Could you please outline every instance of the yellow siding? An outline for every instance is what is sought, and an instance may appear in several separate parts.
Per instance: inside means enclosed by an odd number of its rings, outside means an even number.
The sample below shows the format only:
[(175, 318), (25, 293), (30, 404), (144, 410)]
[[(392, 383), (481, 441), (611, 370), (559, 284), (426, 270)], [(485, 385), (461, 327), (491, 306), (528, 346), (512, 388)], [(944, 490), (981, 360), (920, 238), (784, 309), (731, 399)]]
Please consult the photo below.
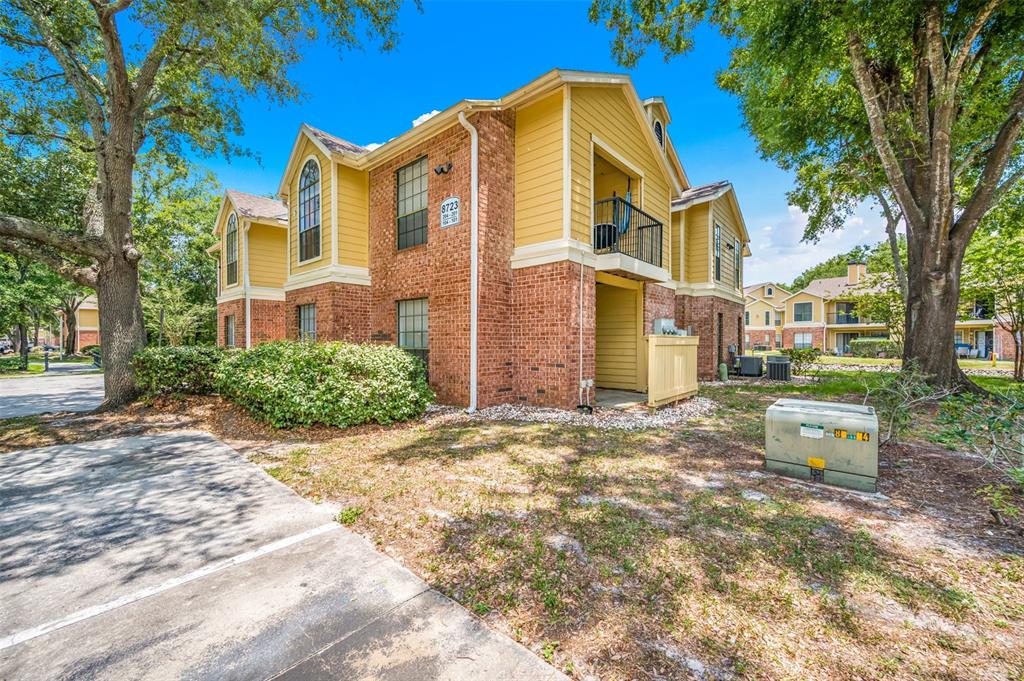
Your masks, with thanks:
[(610, 147), (618, 154), (643, 173), (642, 186), (638, 192), (634, 187), (634, 202), (666, 226), (663, 230), (664, 267), (668, 268), (671, 251), (670, 234), (670, 178), (656, 155), (662, 153), (652, 147), (642, 126), (647, 124), (638, 119), (624, 91), (617, 87), (573, 86), (570, 91), (571, 133), (571, 237), (591, 244), (591, 221), (593, 201), (600, 197), (592, 195), (593, 163), (591, 149), (594, 136)]
[(279, 288), (283, 286), (287, 275), (285, 257), (285, 251), (287, 243), (287, 229), (280, 227), (254, 223), (249, 228), (248, 237), (249, 274), (251, 286), (258, 287)]
[(745, 312), (750, 312), (750, 326), (765, 326), (764, 315), (766, 311), (770, 313), (769, 323), (768, 326), (774, 326), (774, 320), (775, 310), (771, 305), (759, 300), (745, 306)]
[(800, 302), (812, 302), (812, 307), (813, 317), (810, 323), (819, 323), (823, 321), (822, 314), (822, 299), (806, 293), (801, 293), (786, 301), (786, 322), (795, 324), (806, 323), (808, 322), (796, 322), (793, 309), (794, 304)]
[(99, 323), (98, 318), (98, 310), (94, 309), (80, 309), (78, 311), (78, 325), (81, 327), (98, 327)]
[[(291, 273), (296, 274), (331, 265), (332, 242), (333, 234), (331, 226), (332, 194), (330, 161), (305, 137), (298, 157), (299, 161), (291, 171), (287, 184), (289, 197), (290, 227), (289, 231), (291, 267)], [(302, 264), (298, 263), (298, 183), (302, 168), (310, 156), (315, 157), (321, 165), (321, 257)]]
[(598, 283), (596, 297), (596, 384), (603, 388), (637, 389), (638, 368), (637, 299), (637, 290)]
[(563, 238), (563, 93), (559, 91), (517, 111), (516, 116), (515, 151), (515, 246), (520, 246)]
[(368, 267), (368, 212), (369, 208), (368, 189), (368, 173), (340, 165), (336, 166), (338, 188), (339, 236), (339, 264), (358, 267)]
[(791, 292), (782, 289), (778, 287), (773, 286), (773, 296), (768, 297), (766, 291), (767, 285), (763, 284), (749, 293), (749, 295), (771, 301), (777, 302), (788, 296)]
[(680, 234), (682, 230), (682, 211), (672, 213), (671, 244), (671, 251), (672, 255), (671, 266), (671, 271), (672, 279), (676, 281), (682, 281), (682, 273), (680, 270), (681, 257), (684, 256), (680, 250)]
[(710, 227), (708, 219), (709, 205), (705, 203), (686, 209), (685, 220), (686, 243), (685, 248), (685, 281), (692, 283), (709, 282)]
[(719, 281), (723, 285), (737, 289), (742, 288), (742, 275), (739, 280), (740, 285), (736, 287), (735, 270), (735, 251), (729, 249), (728, 245), (734, 243), (739, 237), (737, 217), (725, 198), (711, 201), (711, 207), (713, 218), (713, 224), (720, 225), (722, 238), (721, 247), (721, 277)]

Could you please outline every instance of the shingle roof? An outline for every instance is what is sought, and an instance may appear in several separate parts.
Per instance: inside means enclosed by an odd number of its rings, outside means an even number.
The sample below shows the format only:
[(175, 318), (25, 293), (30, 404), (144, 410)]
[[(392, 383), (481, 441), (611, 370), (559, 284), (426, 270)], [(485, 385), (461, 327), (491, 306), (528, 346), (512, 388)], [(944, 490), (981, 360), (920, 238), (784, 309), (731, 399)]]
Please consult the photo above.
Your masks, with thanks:
[(825, 299), (833, 299), (851, 295), (861, 294), (883, 289), (883, 286), (879, 284), (868, 286), (862, 283), (854, 284), (849, 284), (847, 276), (811, 280), (803, 291)]
[(730, 181), (720, 181), (684, 190), (672, 203), (673, 207), (685, 206), (716, 198), (732, 187)]
[(356, 154), (361, 154), (369, 152), (366, 148), (348, 141), (306, 124), (311, 134), (332, 151)]
[(227, 193), (238, 212), (244, 217), (252, 219), (257, 218), (287, 220), (288, 214), (286, 206), (280, 201), (267, 197), (249, 194), (235, 190), (228, 190)]

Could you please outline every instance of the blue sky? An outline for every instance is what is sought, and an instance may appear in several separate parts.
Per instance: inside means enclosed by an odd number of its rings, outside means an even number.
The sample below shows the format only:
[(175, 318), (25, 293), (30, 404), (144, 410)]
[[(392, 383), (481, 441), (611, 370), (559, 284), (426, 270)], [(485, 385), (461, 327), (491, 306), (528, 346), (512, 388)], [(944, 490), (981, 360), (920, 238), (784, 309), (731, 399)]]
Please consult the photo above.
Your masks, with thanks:
[(641, 97), (665, 96), (673, 118), (668, 129), (693, 185), (725, 179), (734, 182), (751, 237), (754, 256), (746, 261), (746, 284), (763, 280), (790, 281), (804, 269), (854, 245), (884, 239), (883, 223), (872, 210), (860, 210), (844, 231), (824, 237), (818, 244), (800, 244), (805, 216), (787, 205), (785, 194), (792, 184), (792, 176), (760, 158), (754, 141), (744, 128), (736, 99), (716, 87), (715, 74), (727, 64), (730, 45), (711, 28), (699, 29), (694, 51), (666, 63), (660, 54), (650, 54), (629, 72), (614, 63), (609, 50), (610, 32), (587, 21), (588, 2), (425, 0), (422, 14), (410, 5), (405, 8), (398, 23), (402, 36), (397, 48), (385, 54), (372, 44), (359, 51), (340, 53), (325, 42), (310, 45), (293, 75), (306, 94), (302, 102), (281, 107), (254, 100), (241, 103), (246, 135), (237, 141), (257, 154), (259, 159), (196, 159), (215, 172), (222, 186), (260, 194), (274, 193), (298, 128), (303, 121), (360, 144), (380, 143), (405, 131), (418, 116), (436, 109), (441, 110), (464, 98), (499, 97), (554, 67), (629, 73)]

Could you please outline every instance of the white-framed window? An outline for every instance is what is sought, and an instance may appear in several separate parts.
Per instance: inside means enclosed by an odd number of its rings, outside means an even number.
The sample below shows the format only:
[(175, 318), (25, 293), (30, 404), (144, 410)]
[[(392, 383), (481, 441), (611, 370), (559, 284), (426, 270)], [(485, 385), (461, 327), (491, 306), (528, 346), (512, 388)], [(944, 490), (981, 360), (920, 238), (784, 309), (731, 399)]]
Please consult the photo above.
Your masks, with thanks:
[(748, 326), (750, 325), (750, 312), (745, 310), (744, 315), (744, 324)]
[(429, 311), (427, 298), (405, 300), (398, 301), (397, 306), (398, 334), (398, 345), (423, 361), (425, 366), (429, 366)]
[(714, 262), (714, 273), (716, 281), (721, 281), (721, 254), (722, 244), (721, 227), (717, 224), (714, 225), (714, 242), (713, 246)]
[(742, 260), (742, 252), (739, 240), (734, 238), (734, 272), (735, 288), (741, 288)]
[(809, 322), (813, 320), (813, 306), (811, 302), (797, 302), (799, 303), (794, 303), (793, 308), (794, 315), (793, 320), (795, 322)]
[(764, 325), (766, 326), (770, 326), (771, 318), (771, 312), (769, 311), (765, 311), (764, 314)]
[(427, 157), (422, 157), (396, 171), (397, 248), (400, 250), (426, 243), (427, 238), (428, 212), (427, 208), (428, 192), (428, 178)]
[(782, 346), (782, 336), (781, 332), (776, 332), (775, 337), (775, 344), (776, 348), (781, 348)]
[(775, 315), (775, 326), (781, 326), (782, 324), (782, 313), (776, 310)]
[(298, 306), (297, 314), (298, 318), (298, 337), (300, 341), (315, 341), (317, 337), (316, 308), (316, 304), (305, 304)]
[(653, 128), (655, 136), (660, 147), (664, 148), (664, 131), (663, 126), (660, 120), (655, 120)]
[(765, 297), (773, 297), (774, 293), (774, 290), (772, 286), (767, 286), (765, 290), (766, 291), (765, 295), (767, 296)]
[(238, 226), (236, 214), (232, 213), (228, 218), (225, 233), (225, 254), (226, 272), (225, 276), (227, 285), (233, 285), (238, 283)]
[(309, 159), (303, 168), (300, 176), (298, 200), (298, 216), (299, 226), (298, 239), (299, 261), (301, 262), (318, 258), (321, 253), (321, 188), (320, 167), (314, 159)]
[(224, 323), (224, 343), (225, 347), (235, 347), (236, 343), (235, 338), (235, 315), (228, 315), (224, 317), (223, 325)]
[(813, 347), (813, 334), (810, 332), (799, 332), (794, 334), (794, 348), (799, 349), (807, 349)]

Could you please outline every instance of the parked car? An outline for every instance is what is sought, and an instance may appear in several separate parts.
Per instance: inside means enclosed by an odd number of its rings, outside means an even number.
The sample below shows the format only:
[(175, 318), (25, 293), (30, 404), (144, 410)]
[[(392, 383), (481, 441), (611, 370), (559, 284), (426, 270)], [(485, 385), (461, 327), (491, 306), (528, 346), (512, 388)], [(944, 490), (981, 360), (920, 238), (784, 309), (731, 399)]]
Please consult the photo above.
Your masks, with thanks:
[(8, 340), (0, 340), (0, 355), (7, 354), (15, 352), (14, 351), (13, 343)]

